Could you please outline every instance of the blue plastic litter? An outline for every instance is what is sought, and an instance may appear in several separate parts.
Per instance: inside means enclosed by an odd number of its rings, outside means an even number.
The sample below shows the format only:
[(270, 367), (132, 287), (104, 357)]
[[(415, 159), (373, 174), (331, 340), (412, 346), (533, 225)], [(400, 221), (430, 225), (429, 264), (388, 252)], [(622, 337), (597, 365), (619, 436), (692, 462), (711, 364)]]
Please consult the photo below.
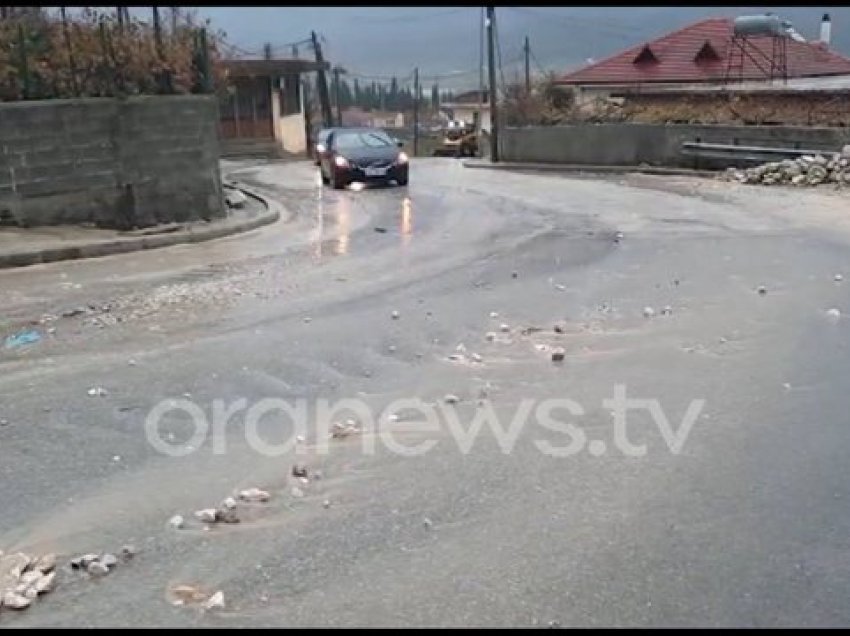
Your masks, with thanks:
[(10, 349), (37, 343), (41, 340), (41, 336), (39, 332), (35, 330), (27, 330), (14, 335), (8, 336), (5, 341), (5, 348)]

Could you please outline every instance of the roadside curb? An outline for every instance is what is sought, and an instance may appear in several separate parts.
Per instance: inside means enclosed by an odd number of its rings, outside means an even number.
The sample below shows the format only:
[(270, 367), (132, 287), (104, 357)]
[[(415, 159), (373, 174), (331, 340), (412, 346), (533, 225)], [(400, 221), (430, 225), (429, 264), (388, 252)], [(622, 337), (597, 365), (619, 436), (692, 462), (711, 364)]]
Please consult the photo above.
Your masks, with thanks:
[(463, 162), (464, 168), (500, 170), (575, 173), (606, 173), (615, 174), (638, 173), (654, 175), (673, 175), (715, 178), (721, 172), (717, 171), (700, 170), (681, 168), (671, 168), (644, 166), (622, 166), (571, 164), (517, 163), (511, 162), (494, 164), (478, 160), (472, 161), (468, 160)]
[(0, 254), (0, 269), (11, 268), (69, 260), (96, 258), (111, 255), (207, 241), (250, 231), (275, 222), (281, 218), (281, 208), (278, 203), (242, 186), (223, 183), (224, 186), (242, 191), (245, 195), (258, 201), (265, 207), (265, 211), (254, 218), (230, 222), (226, 221), (212, 222), (209, 226), (193, 227), (180, 231), (166, 234), (121, 238), (108, 241), (86, 242), (5, 254)]

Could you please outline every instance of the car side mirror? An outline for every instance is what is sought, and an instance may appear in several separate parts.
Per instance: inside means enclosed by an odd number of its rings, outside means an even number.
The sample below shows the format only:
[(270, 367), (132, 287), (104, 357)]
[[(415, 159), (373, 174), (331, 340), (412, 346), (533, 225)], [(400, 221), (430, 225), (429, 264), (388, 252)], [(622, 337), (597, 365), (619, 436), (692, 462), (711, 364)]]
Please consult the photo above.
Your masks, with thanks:
[(401, 148), (404, 146), (404, 142), (398, 139), (395, 140), (397, 147)]

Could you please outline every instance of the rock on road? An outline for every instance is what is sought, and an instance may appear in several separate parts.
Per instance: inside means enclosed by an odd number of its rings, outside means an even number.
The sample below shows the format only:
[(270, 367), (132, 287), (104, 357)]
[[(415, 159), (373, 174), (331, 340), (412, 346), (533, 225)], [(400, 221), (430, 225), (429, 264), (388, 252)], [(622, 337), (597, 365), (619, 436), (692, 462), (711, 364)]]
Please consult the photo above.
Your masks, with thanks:
[[(410, 187), (337, 192), (322, 187), (307, 163), (226, 164), (233, 178), (281, 202), (288, 214), (272, 226), (209, 243), (0, 272), (3, 337), (34, 323), (45, 335), (39, 343), (0, 351), (0, 551), (59, 554), (63, 564), (75, 555), (136, 546), (136, 556), (99, 581), (61, 570), (53, 592), (26, 610), (0, 610), (0, 626), (838, 626), (850, 623), (850, 431), (846, 419), (848, 322), (827, 311), (849, 312), (847, 286), (835, 275), (850, 272), (850, 224), (845, 193), (745, 186), (697, 179), (629, 176), (601, 179), (469, 170), (452, 160), (418, 160), (412, 165)], [(319, 455), (311, 436), (281, 456), (263, 456), (248, 446), (244, 422), (229, 423), (216, 454), (210, 438), (191, 440), (186, 418), (164, 418), (159, 433), (188, 451), (182, 458), (164, 455), (147, 443), (144, 423), (149, 410), (168, 397), (191, 400), (209, 413), (214, 400), (357, 398), (377, 409), (399, 397), (455, 407), (465, 429), (484, 394), (506, 429), (522, 401), (569, 397), (584, 413), (567, 417), (585, 436), (580, 451), (565, 457), (546, 455), (535, 442), (566, 446), (568, 436), (531, 422), (521, 428), (510, 452), (503, 452), (493, 432), (483, 431), (464, 454), (452, 434), (400, 418), (395, 439), (408, 446), (435, 440), (429, 452), (404, 457), (378, 442), (372, 454), (361, 450), (372, 431), (345, 430)], [(693, 399), (706, 400), (677, 454), (644, 410), (630, 416), (630, 440), (647, 447), (644, 457), (626, 457), (616, 444), (612, 414), (604, 402), (620, 383), (635, 398), (657, 399), (675, 433)], [(241, 522), (204, 525), (193, 514), (230, 496)], [(177, 585), (204, 587), (211, 609), (173, 604), (169, 595)], [(274, 413), (257, 425), (267, 444), (281, 443), (291, 431)], [(238, 490), (268, 490), (268, 501), (239, 501)]]

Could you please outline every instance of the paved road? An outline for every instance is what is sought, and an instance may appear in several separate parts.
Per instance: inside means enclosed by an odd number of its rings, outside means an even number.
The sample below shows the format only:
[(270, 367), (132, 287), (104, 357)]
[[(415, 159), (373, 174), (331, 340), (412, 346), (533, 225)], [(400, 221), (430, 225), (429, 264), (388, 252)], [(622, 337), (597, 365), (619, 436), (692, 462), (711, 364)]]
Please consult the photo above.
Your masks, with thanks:
[[(289, 218), (253, 233), (198, 245), (0, 272), (1, 336), (42, 320), (43, 342), (26, 348), (0, 349), (0, 549), (73, 555), (136, 545), (141, 553), (101, 581), (63, 570), (56, 590), (20, 615), (0, 610), (0, 625), (154, 626), (836, 626), (850, 623), (850, 434), (846, 417), (848, 319), (830, 320), (830, 307), (850, 315), (847, 281), (835, 282), (836, 272), (850, 276), (850, 227), (846, 194), (744, 186), (683, 178), (626, 177), (603, 180), (465, 170), (453, 160), (417, 160), (409, 187), (338, 192), (322, 190), (311, 167), (301, 164), (229, 165), (239, 180), (281, 200)], [(447, 419), (433, 429), (407, 412), (386, 426), (406, 446), (436, 442), (424, 455), (402, 456), (370, 431), (320, 447), (323, 419), (311, 412), (305, 441), (279, 457), (260, 454), (247, 443), (247, 422), (237, 415), (221, 436), (195, 444), (186, 419), (172, 412), (161, 421), (160, 434), (189, 454), (166, 457), (145, 441), (144, 418), (164, 398), (186, 398), (210, 413), (215, 398), (254, 405), (264, 398), (357, 399), (378, 411), (397, 398), (414, 397), (441, 406), (447, 393), (458, 395), (458, 421), (467, 428), (484, 394), (505, 429), (521, 405), (569, 397), (584, 414), (522, 419), (509, 453), (487, 429), (463, 453)], [(657, 399), (670, 431), (641, 410), (629, 411), (629, 440), (647, 447), (641, 458), (625, 453), (606, 402), (621, 383), (630, 397)], [(272, 492), (269, 503), (241, 507), (242, 523), (202, 528), (191, 512), (216, 504), (236, 489), (258, 486)], [(224, 591), (226, 608), (207, 612), (169, 603), (168, 590), (179, 583)], [(269, 445), (291, 437), (291, 421), (271, 412), (257, 426)], [(695, 399), (704, 399), (677, 454), (668, 445)], [(288, 474), (297, 460), (323, 476), (302, 486)], [(572, 441), (574, 453), (559, 457), (541, 450), (541, 441), (562, 449)], [(188, 518), (185, 530), (173, 530), (166, 521), (177, 512)], [(567, 351), (561, 365), (548, 359), (555, 345)]]

